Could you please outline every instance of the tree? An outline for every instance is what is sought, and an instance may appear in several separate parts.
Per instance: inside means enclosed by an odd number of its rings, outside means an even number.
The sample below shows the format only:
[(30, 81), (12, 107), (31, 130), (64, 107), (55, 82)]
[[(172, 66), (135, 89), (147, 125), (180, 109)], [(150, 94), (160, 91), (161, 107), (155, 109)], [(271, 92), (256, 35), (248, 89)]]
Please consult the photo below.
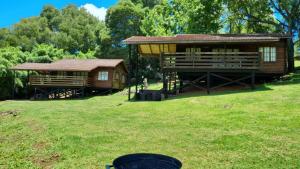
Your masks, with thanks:
[[(228, 0), (224, 0), (224, 4), (226, 7), (225, 15), (223, 16), (225, 21), (224, 21), (226, 25), (225, 28), (227, 32), (232, 33), (264, 33), (275, 32), (277, 28), (272, 25), (266, 24), (268, 23), (255, 22), (250, 18), (249, 18), (238, 10), (240, 10), (240, 4), (236, 3), (236, 1)], [(274, 22), (276, 22), (274, 18), (273, 13), (269, 8), (265, 1), (256, 1), (258, 2), (253, 2), (253, 5), (250, 11), (248, 12), (252, 14), (250, 15), (255, 15), (261, 19), (264, 20), (268, 20)]]
[[(245, 0), (241, 1), (229, 0), (229, 4), (237, 11), (241, 14), (241, 18), (243, 18), (250, 23), (256, 23), (272, 25), (279, 31), (287, 34), (294, 38), (297, 34), (299, 39), (300, 23), (300, 0), (284, 0), (286, 1), (278, 0)], [(293, 72), (294, 68), (294, 43), (293, 39), (289, 39), (288, 60), (288, 70)], [(264, 16), (269, 16), (271, 15), (274, 17), (261, 17)]]
[(28, 53), (25, 53), (20, 50), (20, 48), (12, 47), (7, 47), (5, 48), (0, 48), (0, 84), (1, 88), (0, 93), (0, 99), (6, 99), (11, 97), (11, 94), (14, 86), (17, 88), (23, 87), (23, 84), (22, 79), (24, 79), (24, 73), (18, 71), (15, 79), (14, 76), (13, 71), (8, 68), (10, 68), (19, 63), (23, 63), (27, 60), (26, 59)]
[(87, 52), (90, 50), (95, 50), (96, 48), (103, 39), (102, 34), (104, 38), (108, 34), (104, 22), (100, 21), (95, 17), (90, 14), (84, 9), (79, 9), (75, 6), (69, 5), (61, 11), (61, 15), (58, 16), (52, 19), (59, 22), (58, 25), (57, 32), (53, 37), (53, 42), (56, 47), (61, 48), (66, 50), (73, 54), (77, 53), (81, 51), (83, 52)]
[(144, 11), (141, 6), (142, 5), (135, 5), (129, 0), (120, 0), (116, 5), (108, 9), (105, 22), (106, 22), (107, 27), (110, 29), (111, 33), (111, 39), (113, 47), (120, 48), (124, 47), (122, 41), (127, 38), (136, 35), (141, 35), (140, 25), (144, 15)]
[(34, 46), (35, 45), (41, 43), (51, 43), (50, 36), (51, 38), (51, 31), (48, 27), (48, 24), (46, 19), (45, 18), (37, 17), (32, 17), (30, 18), (21, 20), (21, 22), (14, 25), (13, 30), (13, 34), (15, 34), (18, 39), (17, 45), (22, 47), (22, 50), (27, 51), (31, 51)]
[(156, 5), (153, 9), (149, 10), (146, 16), (142, 22), (141, 28), (143, 32), (148, 35), (171, 35), (183, 33), (216, 33), (222, 26), (220, 19), (222, 12), (222, 5), (221, 1), (217, 0), (170, 0), (164, 0), (160, 5)]
[[(221, 0), (193, 0), (191, 3), (190, 0), (179, 0), (179, 5), (182, 5), (185, 9), (184, 11), (180, 13), (180, 17), (188, 16), (187, 25), (187, 32), (190, 33), (217, 33), (222, 27), (220, 20), (223, 10), (223, 5)], [(177, 11), (180, 11), (180, 7), (179, 10)]]
[(152, 10), (147, 11), (145, 17), (142, 21), (141, 29), (144, 34), (151, 36), (162, 36), (173, 35), (180, 32), (183, 28), (185, 26), (181, 24), (184, 22), (179, 22), (177, 17), (174, 15), (172, 15), (173, 11), (172, 6), (167, 2), (169, 1), (164, 1), (159, 5), (155, 6)]
[(142, 4), (143, 7), (153, 8), (154, 6), (159, 4), (163, 1), (161, 0), (130, 0), (135, 4)]
[(41, 12), (40, 17), (43, 17), (47, 19), (48, 25), (51, 30), (51, 31), (56, 32), (58, 31), (59, 27), (59, 23), (61, 23), (61, 20), (56, 18), (59, 18), (61, 15), (60, 11), (53, 6), (51, 5), (47, 5), (45, 6), (44, 6)]
[(43, 44), (39, 44), (35, 46), (31, 52), (28, 58), (27, 57), (27, 62), (44, 63), (50, 63), (54, 61), (55, 60), (63, 59), (65, 55), (63, 49), (58, 49), (56, 48), (52, 45)]

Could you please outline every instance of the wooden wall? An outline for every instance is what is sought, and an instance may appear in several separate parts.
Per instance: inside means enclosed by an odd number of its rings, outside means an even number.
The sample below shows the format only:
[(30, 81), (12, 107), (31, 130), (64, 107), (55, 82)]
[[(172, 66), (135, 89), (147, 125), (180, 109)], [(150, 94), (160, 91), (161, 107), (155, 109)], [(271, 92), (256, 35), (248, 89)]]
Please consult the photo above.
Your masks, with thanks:
[[(89, 73), (89, 75), (91, 87), (107, 89), (112, 88), (113, 74), (114, 69), (112, 68), (104, 68), (103, 67), (95, 69)], [(98, 80), (98, 73), (101, 71), (107, 71), (108, 73), (108, 80), (106, 81), (102, 81)]]
[[(126, 86), (126, 81), (127, 73), (123, 64), (120, 64), (114, 68), (102, 68), (104, 67), (98, 68), (89, 73), (90, 83), (91, 81), (91, 87), (107, 89), (124, 89)], [(98, 73), (101, 71), (107, 71), (108, 73), (108, 80), (106, 81), (102, 81), (98, 80)], [(122, 78), (123, 74), (125, 77), (125, 83), (123, 83)]]
[(227, 43), (227, 44), (222, 43), (216, 44), (181, 44), (177, 46), (177, 52), (186, 52), (185, 48), (189, 48), (193, 47), (197, 48), (197, 47), (201, 48), (202, 53), (203, 52), (211, 52), (213, 48), (230, 48), (234, 49), (238, 48), (241, 52), (258, 52), (260, 47), (276, 47), (277, 53), (277, 55), (276, 62), (264, 62), (262, 57), (261, 60), (259, 72), (265, 74), (282, 74), (286, 73), (287, 67), (286, 69), (287, 57), (286, 40), (282, 40), (278, 42), (261, 43), (257, 43), (239, 44), (240, 43), (231, 44)]

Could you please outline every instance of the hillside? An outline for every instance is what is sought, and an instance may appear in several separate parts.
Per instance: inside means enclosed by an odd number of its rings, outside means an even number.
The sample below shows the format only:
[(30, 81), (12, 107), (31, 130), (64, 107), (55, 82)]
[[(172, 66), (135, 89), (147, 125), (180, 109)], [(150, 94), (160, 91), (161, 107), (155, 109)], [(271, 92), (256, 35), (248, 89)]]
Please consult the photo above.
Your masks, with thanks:
[(283, 82), (262, 85), (254, 91), (247, 90), (239, 91), (218, 92), (208, 96), (200, 93), (186, 94), (161, 102), (127, 102), (127, 96), (121, 93), (108, 96), (102, 96), (77, 100), (43, 101), (8, 101), (0, 102), (0, 168), (104, 168), (105, 164), (111, 163), (114, 158), (127, 153), (144, 152), (160, 153), (173, 156), (181, 160), (185, 169), (208, 168), (296, 168), (300, 166), (300, 83), (300, 74), (296, 73)]

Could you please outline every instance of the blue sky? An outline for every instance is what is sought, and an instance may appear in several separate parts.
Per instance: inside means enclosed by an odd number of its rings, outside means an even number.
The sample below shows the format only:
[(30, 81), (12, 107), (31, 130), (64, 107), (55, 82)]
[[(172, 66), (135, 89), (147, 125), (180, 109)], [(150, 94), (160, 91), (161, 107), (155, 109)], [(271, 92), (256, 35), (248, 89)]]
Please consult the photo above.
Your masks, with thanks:
[(118, 1), (116, 0), (1, 0), (0, 11), (0, 28), (4, 27), (8, 27), (24, 18), (32, 16), (38, 16), (41, 10), (44, 5), (49, 4), (53, 5), (58, 8), (62, 8), (69, 4), (74, 4), (78, 6), (83, 6), (85, 5), (91, 12), (92, 13), (96, 15), (100, 18), (104, 16), (99, 16), (99, 15), (103, 15), (104, 8), (108, 8), (113, 5)]

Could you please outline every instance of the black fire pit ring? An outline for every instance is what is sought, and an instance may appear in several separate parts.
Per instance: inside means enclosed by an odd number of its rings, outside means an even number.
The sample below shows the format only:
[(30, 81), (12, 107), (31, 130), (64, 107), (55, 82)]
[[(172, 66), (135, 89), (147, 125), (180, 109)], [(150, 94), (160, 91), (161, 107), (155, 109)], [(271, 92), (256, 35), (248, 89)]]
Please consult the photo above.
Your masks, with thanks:
[(137, 154), (132, 154), (126, 155), (119, 157), (113, 161), (113, 165), (108, 165), (107, 164), (106, 169), (114, 168), (115, 169), (179, 169), (182, 167), (182, 163), (178, 160), (172, 157), (166, 156), (167, 155), (153, 154), (143, 153), (139, 153)]

